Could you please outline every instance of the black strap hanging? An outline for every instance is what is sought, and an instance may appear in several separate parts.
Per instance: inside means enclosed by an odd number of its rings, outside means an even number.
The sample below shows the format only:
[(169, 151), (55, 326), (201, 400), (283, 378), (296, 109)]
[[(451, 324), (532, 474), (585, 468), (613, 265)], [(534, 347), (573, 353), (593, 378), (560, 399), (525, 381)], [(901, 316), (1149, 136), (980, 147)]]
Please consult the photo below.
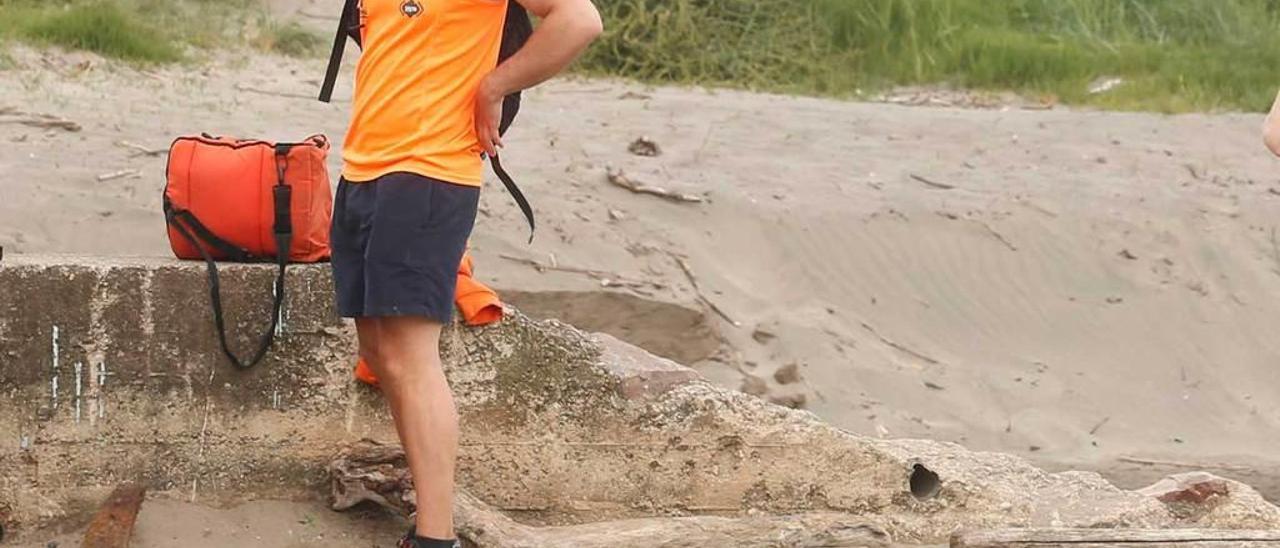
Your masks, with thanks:
[(328, 65), (319, 96), (319, 101), (327, 103), (331, 101), (333, 92), (340, 69), (345, 50), (346, 40), (350, 37), (354, 38), (359, 45), (359, 13), (358, 0), (345, 0), (342, 14), (339, 20)]
[(275, 146), (278, 180), (273, 189), (274, 222), (273, 231), (277, 246), (275, 261), (278, 267), (275, 282), (270, 327), (260, 336), (258, 346), (247, 361), (240, 360), (230, 348), (226, 331), (217, 265), (205, 245), (218, 249), (232, 261), (241, 262), (261, 262), (265, 260), (216, 236), (189, 211), (173, 209), (166, 201), (166, 220), (185, 239), (197, 249), (206, 263), (214, 321), (222, 350), (235, 367), (245, 370), (257, 365), (266, 355), (273, 343), (285, 297), (285, 277), (292, 241), (291, 198), (291, 187), (286, 184), (287, 155), (292, 145), (284, 144)]
[(536, 227), (534, 214), (531, 206), (526, 197), (511, 177), (502, 166), (498, 156), (494, 155), (490, 157), (490, 162), (495, 173), (516, 202), (525, 217), (530, 229), (529, 243), (532, 243)]

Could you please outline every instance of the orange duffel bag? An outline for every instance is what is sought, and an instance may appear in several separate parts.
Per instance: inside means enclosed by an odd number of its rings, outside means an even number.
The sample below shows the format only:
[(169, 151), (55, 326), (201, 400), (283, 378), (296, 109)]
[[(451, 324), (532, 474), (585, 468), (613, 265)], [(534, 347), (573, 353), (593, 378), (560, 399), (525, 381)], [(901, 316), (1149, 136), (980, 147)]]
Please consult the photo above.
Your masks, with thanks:
[[(214, 319), (222, 349), (234, 365), (245, 370), (261, 361), (272, 344), (285, 294), (285, 273), (288, 262), (320, 262), (330, 258), (329, 231), (332, 212), (332, 197), (326, 162), (329, 144), (324, 136), (317, 135), (296, 143), (274, 143), (258, 140), (240, 140), (204, 135), (177, 138), (170, 147), (163, 203), (171, 248), (179, 259), (204, 260), (207, 264)], [(227, 344), (216, 262), (222, 260), (237, 262), (275, 262), (278, 266), (270, 328), (262, 336), (258, 348), (248, 361), (240, 361)]]

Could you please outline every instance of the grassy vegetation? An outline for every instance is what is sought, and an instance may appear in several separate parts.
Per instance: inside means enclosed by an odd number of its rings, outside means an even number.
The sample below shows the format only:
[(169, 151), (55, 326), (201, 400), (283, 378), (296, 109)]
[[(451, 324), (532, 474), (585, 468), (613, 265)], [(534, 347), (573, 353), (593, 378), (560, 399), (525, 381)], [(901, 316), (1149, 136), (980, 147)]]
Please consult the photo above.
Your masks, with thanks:
[(272, 51), (295, 57), (306, 57), (315, 55), (320, 52), (327, 41), (296, 23), (290, 23), (284, 25), (268, 24), (266, 32), (262, 33), (258, 43), (261, 49)]
[[(586, 72), (638, 78), (647, 81), (723, 85), (781, 92), (850, 95), (896, 85), (942, 84), (981, 89), (1004, 89), (1056, 97), (1065, 102), (1114, 108), (1171, 111), (1234, 109), (1264, 111), (1280, 83), (1280, 0), (598, 0), (606, 19), (606, 34), (580, 65)], [(1089, 94), (1089, 84), (1100, 77), (1120, 77), (1124, 84), (1107, 93)]]
[[(606, 34), (578, 65), (580, 71), (656, 82), (724, 86), (789, 93), (854, 96), (900, 85), (944, 85), (983, 90), (1008, 90), (1099, 107), (1177, 112), (1195, 110), (1265, 110), (1280, 82), (1280, 0), (596, 0), (606, 19)], [(0, 40), (11, 38), (93, 51), (112, 57), (143, 62), (169, 62), (204, 48), (249, 46), (293, 56), (319, 55), (326, 41), (295, 24), (281, 25), (269, 21), (260, 0), (0, 0)], [(1124, 83), (1105, 93), (1089, 93), (1090, 83), (1103, 78), (1121, 78)]]
[(209, 48), (247, 45), (288, 55), (303, 56), (315, 54), (322, 39), (296, 25), (279, 25), (271, 23), (259, 1), (249, 0), (0, 0), (0, 39), (18, 39), (35, 43), (96, 52), (105, 56), (134, 62), (161, 63), (177, 61), (188, 57), (189, 52)]

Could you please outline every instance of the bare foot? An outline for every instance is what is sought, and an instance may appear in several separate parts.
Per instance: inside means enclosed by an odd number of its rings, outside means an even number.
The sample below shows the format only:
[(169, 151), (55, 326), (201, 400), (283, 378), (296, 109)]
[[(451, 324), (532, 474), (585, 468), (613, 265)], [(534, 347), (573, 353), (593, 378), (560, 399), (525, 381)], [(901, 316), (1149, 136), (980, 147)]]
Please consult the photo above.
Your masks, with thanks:
[(1264, 124), (1264, 141), (1270, 150), (1278, 156), (1280, 156), (1280, 95), (1278, 95), (1275, 103), (1271, 111)]

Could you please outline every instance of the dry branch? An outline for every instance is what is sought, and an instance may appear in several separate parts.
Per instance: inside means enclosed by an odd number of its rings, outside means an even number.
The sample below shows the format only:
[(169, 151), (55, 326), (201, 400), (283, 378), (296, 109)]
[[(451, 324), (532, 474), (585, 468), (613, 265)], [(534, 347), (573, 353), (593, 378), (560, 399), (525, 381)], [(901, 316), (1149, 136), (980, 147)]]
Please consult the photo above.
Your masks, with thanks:
[(937, 182), (916, 174), (910, 174), (911, 178), (928, 186), (945, 190), (952, 190), (956, 188), (955, 186), (949, 184)]
[(240, 91), (273, 96), (289, 98), (308, 99), (314, 99), (314, 96), (297, 93), (281, 91), (267, 90), (253, 87), (242, 83), (237, 83), (235, 88)]
[(160, 156), (166, 154), (169, 150), (166, 148), (154, 149), (138, 144), (123, 140), (115, 142), (117, 145), (122, 147), (131, 149), (135, 151), (130, 157), (141, 156)]
[(1095, 425), (1089, 432), (1090, 435), (1096, 435), (1099, 430), (1104, 426), (1112, 419), (1108, 416)]
[(12, 107), (2, 107), (0, 111), (0, 123), (13, 123), (45, 129), (60, 129), (71, 132), (81, 131), (82, 127), (76, 122), (51, 115), (43, 114), (24, 113)]
[(580, 274), (588, 276), (600, 282), (603, 287), (618, 287), (634, 289), (647, 288), (662, 289), (666, 286), (659, 282), (636, 280), (630, 279), (615, 273), (591, 269), (567, 266), (559, 266), (552, 257), (552, 264), (545, 264), (533, 259), (501, 254), (500, 258), (530, 266), (541, 272), (553, 271)]
[(990, 234), (1012, 251), (1018, 251), (1017, 247), (1008, 240), (1007, 238), (997, 231), (989, 224), (983, 221), (979, 221), (975, 220), (974, 222), (976, 222), (983, 226), (989, 234)]
[(97, 182), (103, 182), (128, 177), (141, 175), (139, 171), (135, 169), (126, 169), (118, 171), (102, 174), (97, 176)]
[(741, 323), (735, 320), (731, 317), (722, 309), (707, 297), (702, 291), (692, 268), (684, 258), (669, 252), (670, 256), (677, 264), (681, 268), (696, 294), (697, 298), (726, 321), (735, 326), (741, 326)]
[(932, 365), (940, 365), (941, 362), (931, 357), (887, 338), (880, 334), (876, 329), (866, 322), (861, 322), (861, 325), (868, 331), (877, 337), (883, 343), (893, 348), (917, 358)]
[(609, 167), (606, 170), (608, 181), (614, 185), (628, 190), (634, 193), (654, 195), (671, 201), (683, 203), (701, 203), (706, 200), (700, 196), (680, 193), (636, 181), (630, 178), (620, 169)]

